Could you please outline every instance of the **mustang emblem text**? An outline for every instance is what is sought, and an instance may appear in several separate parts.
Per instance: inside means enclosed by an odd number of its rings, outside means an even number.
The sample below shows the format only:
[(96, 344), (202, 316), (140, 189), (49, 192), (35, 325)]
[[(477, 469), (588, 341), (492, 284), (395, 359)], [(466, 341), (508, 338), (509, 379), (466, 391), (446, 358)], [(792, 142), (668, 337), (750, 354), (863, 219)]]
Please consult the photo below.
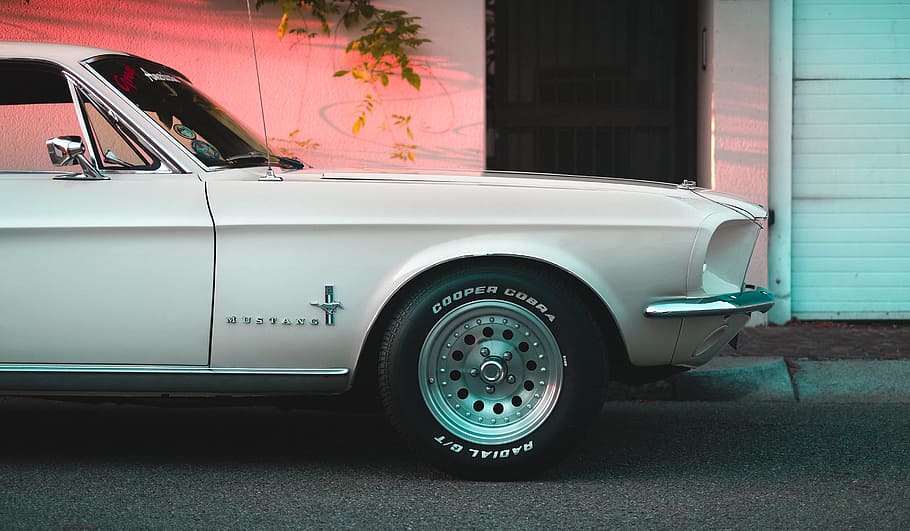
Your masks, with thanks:
[[(309, 325), (316, 326), (320, 324), (320, 320), (315, 318), (292, 317), (280, 317), (248, 316), (226, 315), (226, 322), (229, 324), (237, 324), (241, 322), (248, 325), (251, 324), (261, 325), (268, 324), (275, 325), (279, 324), (286, 325)], [(334, 285), (325, 285), (325, 302), (311, 302), (310, 304), (321, 309), (326, 314), (325, 322), (329, 327), (334, 325), (334, 317), (337, 310), (344, 308), (342, 304), (334, 299)]]

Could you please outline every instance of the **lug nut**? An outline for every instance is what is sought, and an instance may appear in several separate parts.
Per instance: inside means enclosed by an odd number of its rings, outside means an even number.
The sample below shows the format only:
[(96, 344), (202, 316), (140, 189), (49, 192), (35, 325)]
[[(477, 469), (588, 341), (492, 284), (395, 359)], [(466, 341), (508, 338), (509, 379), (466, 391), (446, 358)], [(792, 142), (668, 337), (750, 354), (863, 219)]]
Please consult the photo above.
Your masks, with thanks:
[(495, 387), (490, 385), (487, 385), (485, 389), (488, 394), (493, 394), (495, 391)]
[(507, 361), (509, 361), (511, 360), (513, 356), (511, 352), (510, 351), (506, 351), (503, 355), (503, 359)]
[(508, 375), (506, 379), (509, 384), (513, 384), (516, 382), (516, 378), (514, 375), (510, 374), (511, 375)]
[(479, 373), (479, 370), (476, 368), (471, 368), (469, 372), (470, 376), (475, 377), (477, 377)]
[(485, 347), (484, 347), (480, 349), (480, 353), (483, 357), (487, 357), (490, 355), (490, 351), (489, 348)]

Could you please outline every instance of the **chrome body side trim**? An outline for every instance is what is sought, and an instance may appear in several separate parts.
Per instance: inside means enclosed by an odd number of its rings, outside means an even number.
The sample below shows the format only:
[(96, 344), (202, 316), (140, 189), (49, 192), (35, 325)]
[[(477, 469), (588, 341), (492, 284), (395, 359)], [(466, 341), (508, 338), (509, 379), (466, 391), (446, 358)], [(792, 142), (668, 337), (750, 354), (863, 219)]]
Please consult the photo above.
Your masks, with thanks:
[(214, 375), (221, 374), (246, 375), (250, 374), (269, 375), (300, 375), (323, 376), (336, 376), (347, 375), (350, 371), (346, 368), (312, 369), (264, 368), (217, 368), (178, 366), (138, 365), (80, 365), (58, 364), (0, 364), (0, 372), (16, 371), (21, 372), (114, 373), (145, 373), (168, 374), (209, 374)]
[(645, 308), (644, 315), (649, 318), (656, 319), (730, 315), (757, 312), (766, 312), (774, 305), (774, 296), (764, 288), (756, 288), (739, 292), (701, 298), (679, 298), (652, 303)]
[(114, 365), (0, 364), (0, 393), (34, 392), (38, 391), (72, 393), (90, 392), (117, 395), (138, 393), (175, 394), (272, 395), (281, 394), (339, 394), (348, 389), (350, 369), (344, 368), (320, 369), (244, 368), (227, 368), (223, 369), (203, 367)]

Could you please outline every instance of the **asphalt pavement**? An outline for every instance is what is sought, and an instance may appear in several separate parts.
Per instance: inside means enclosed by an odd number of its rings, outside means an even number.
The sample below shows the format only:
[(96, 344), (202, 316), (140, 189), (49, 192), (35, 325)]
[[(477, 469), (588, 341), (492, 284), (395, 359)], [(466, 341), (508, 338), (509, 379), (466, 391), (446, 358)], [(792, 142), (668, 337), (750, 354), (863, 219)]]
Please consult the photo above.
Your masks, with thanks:
[(542, 472), (535, 480), (515, 483), (478, 483), (453, 479), (416, 460), (379, 415), (330, 411), (302, 411), (271, 406), (199, 407), (177, 401), (156, 404), (76, 403), (0, 396), (0, 529), (435, 529), (454, 526), (465, 529), (702, 529), (910, 529), (910, 415), (910, 327), (901, 323), (795, 323), (789, 326), (746, 329), (736, 350), (728, 349), (707, 365), (662, 382), (634, 388), (617, 387), (591, 432), (560, 465)]
[(825, 402), (910, 402), (910, 322), (803, 322), (795, 321), (784, 326), (772, 326), (743, 329), (736, 348), (729, 346), (707, 364), (664, 381), (636, 388), (617, 386), (610, 392), (616, 397), (660, 400), (715, 401), (739, 400)]
[(609, 401), (585, 438), (559, 464), (528, 481), (508, 483), (463, 481), (445, 475), (416, 459), (380, 415), (283, 410), (275, 407), (160, 407), (126, 404), (87, 404), (1, 398), (0, 407), (0, 530), (215, 529), (516, 529), (910, 529), (910, 420), (906, 404), (880, 403)]

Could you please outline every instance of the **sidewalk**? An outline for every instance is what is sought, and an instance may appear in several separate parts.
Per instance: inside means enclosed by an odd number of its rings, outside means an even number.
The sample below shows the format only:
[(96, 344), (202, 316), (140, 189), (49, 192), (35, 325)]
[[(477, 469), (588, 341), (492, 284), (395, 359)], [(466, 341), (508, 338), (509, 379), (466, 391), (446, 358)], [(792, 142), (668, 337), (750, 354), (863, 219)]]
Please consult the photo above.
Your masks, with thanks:
[(703, 366), (660, 382), (636, 388), (621, 387), (611, 395), (618, 398), (655, 400), (726, 400), (839, 402), (860, 401), (889, 402), (910, 402), (910, 322), (795, 322), (787, 325), (744, 329), (740, 336), (737, 350), (727, 347), (714, 360)]
[(757, 356), (775, 356), (787, 358), (805, 358), (816, 360), (862, 359), (871, 360), (910, 359), (910, 322), (824, 322), (795, 322), (785, 326), (773, 326), (745, 329), (740, 333), (739, 351), (725, 351), (724, 355)]

